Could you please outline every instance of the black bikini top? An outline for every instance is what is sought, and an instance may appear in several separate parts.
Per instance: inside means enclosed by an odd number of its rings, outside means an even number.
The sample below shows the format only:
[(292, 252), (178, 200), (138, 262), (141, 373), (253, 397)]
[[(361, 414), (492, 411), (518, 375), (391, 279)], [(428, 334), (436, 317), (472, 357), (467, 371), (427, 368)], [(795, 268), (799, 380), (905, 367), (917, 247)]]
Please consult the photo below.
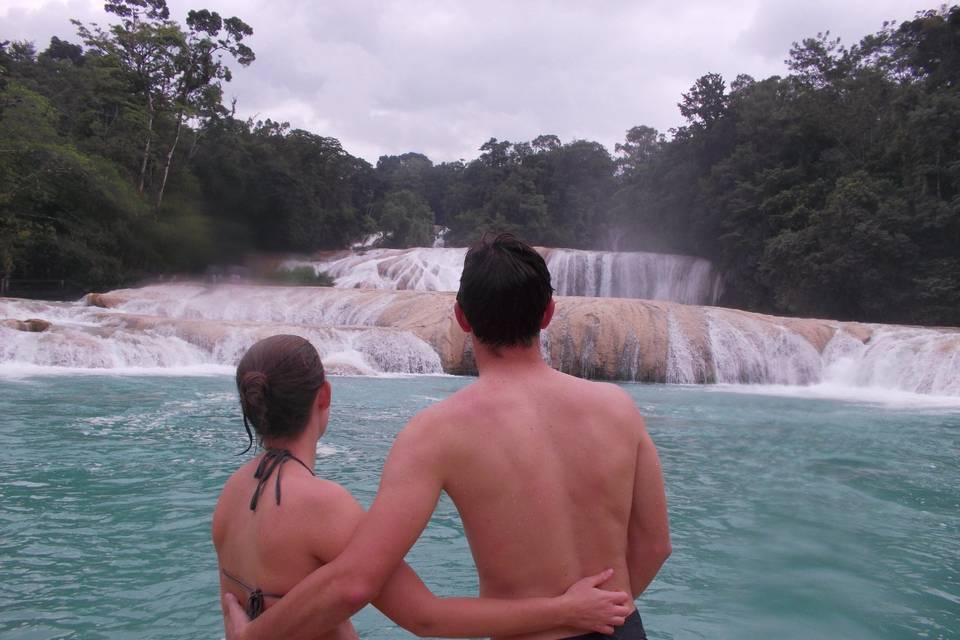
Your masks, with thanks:
[[(250, 502), (250, 509), (255, 510), (260, 496), (266, 483), (275, 469), (277, 473), (275, 484), (275, 492), (276, 504), (280, 505), (281, 495), (281, 489), (280, 485), (282, 465), (291, 458), (314, 475), (316, 474), (303, 462), (286, 449), (267, 449), (264, 454), (254, 474), (254, 478), (259, 480)], [(264, 598), (281, 598), (284, 594), (265, 593), (258, 587), (250, 586), (222, 568), (223, 575), (243, 588), (248, 594), (245, 610), (250, 619), (256, 618), (264, 610)]]
[(283, 464), (291, 459), (295, 461), (309, 471), (311, 475), (315, 475), (314, 471), (289, 451), (285, 449), (267, 449), (264, 454), (254, 474), (254, 478), (260, 480), (251, 498), (250, 505), (250, 510), (255, 510), (261, 493), (272, 473), (276, 469), (277, 475), (275, 483), (275, 494), (276, 504), (279, 505), (281, 500), (281, 474)]

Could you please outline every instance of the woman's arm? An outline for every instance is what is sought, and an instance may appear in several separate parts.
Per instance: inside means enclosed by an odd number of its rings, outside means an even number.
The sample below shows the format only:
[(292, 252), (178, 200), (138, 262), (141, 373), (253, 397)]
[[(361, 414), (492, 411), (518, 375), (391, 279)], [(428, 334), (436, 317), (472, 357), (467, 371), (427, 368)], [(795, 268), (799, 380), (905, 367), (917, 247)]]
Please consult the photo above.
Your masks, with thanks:
[(521, 634), (563, 627), (610, 634), (622, 623), (631, 610), (628, 606), (630, 599), (627, 594), (597, 588), (613, 575), (612, 569), (578, 581), (563, 596), (519, 599), (470, 598), (441, 598), (434, 595), (407, 564), (403, 563), (391, 577), (373, 604), (400, 626), (421, 637), (482, 637)]
[[(564, 595), (552, 598), (500, 599), (484, 598), (437, 598), (406, 563), (401, 563), (372, 603), (400, 626), (420, 636), (479, 637), (527, 633), (562, 627), (612, 633), (613, 627), (621, 625), (630, 611), (628, 594), (597, 588), (611, 577), (612, 570), (578, 581)], [(316, 525), (314, 554), (323, 562), (330, 562), (344, 549), (364, 514), (363, 509), (345, 489), (338, 487), (326, 493), (323, 522)]]

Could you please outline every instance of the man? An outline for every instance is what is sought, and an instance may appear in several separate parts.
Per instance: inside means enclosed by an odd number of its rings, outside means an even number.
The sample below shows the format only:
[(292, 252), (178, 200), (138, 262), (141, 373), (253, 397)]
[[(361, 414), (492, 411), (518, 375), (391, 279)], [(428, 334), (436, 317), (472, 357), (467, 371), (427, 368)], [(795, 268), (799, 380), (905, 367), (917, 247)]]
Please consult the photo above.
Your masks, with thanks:
[[(467, 252), (454, 314), (463, 330), (472, 333), (479, 380), (415, 416), (399, 434), (385, 463), (378, 495), (345, 551), (333, 562), (318, 569), (249, 626), (237, 621), (243, 613), (228, 599), (230, 638), (309, 638), (349, 617), (376, 595), (424, 529), (443, 490), (447, 492), (459, 510), (479, 575), (481, 596), (509, 598), (558, 595), (579, 578), (612, 567), (615, 572), (607, 587), (640, 595), (671, 552), (666, 504), (658, 455), (635, 404), (623, 390), (613, 385), (582, 380), (552, 370), (541, 357), (538, 336), (555, 312), (549, 273), (542, 257), (530, 247), (506, 233), (491, 239), (485, 238)], [(645, 638), (639, 615), (633, 611), (615, 637)], [(576, 636), (576, 629), (560, 628), (525, 636), (522, 640), (552, 640)]]

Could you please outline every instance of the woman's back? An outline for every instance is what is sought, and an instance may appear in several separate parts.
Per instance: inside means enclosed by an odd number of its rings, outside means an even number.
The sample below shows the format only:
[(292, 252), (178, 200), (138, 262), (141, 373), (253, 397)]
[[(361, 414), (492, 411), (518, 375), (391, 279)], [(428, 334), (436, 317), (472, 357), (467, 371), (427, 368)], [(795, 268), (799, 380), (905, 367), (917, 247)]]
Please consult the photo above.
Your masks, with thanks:
[[(334, 558), (352, 533), (356, 519), (343, 511), (355, 503), (343, 488), (331, 482), (315, 478), (305, 465), (313, 462), (313, 455), (302, 466), (294, 455), (277, 461), (278, 455), (270, 450), (244, 465), (227, 480), (213, 516), (213, 538), (221, 569), (221, 591), (233, 593), (241, 603), (254, 604), (251, 614), (256, 612), (257, 599), (261, 592), (263, 608), (269, 607), (315, 569)], [(348, 620), (331, 633), (319, 637), (338, 640), (358, 638)], [(265, 455), (269, 457), (263, 467), (273, 467), (263, 483), (255, 475)], [(281, 491), (277, 505), (277, 483)], [(251, 508), (256, 493), (255, 510)]]

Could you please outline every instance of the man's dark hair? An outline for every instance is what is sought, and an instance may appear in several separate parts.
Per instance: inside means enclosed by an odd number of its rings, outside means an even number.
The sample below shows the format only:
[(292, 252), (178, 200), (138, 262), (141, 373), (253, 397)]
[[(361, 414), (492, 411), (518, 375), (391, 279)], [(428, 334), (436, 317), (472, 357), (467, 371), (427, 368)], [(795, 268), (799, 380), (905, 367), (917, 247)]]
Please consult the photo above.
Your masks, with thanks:
[(478, 242), (471, 246), (466, 255), (457, 300), (477, 340), (491, 347), (530, 346), (540, 330), (540, 325), (553, 291), (548, 270), (543, 257), (527, 244), (508, 233), (484, 234)]

